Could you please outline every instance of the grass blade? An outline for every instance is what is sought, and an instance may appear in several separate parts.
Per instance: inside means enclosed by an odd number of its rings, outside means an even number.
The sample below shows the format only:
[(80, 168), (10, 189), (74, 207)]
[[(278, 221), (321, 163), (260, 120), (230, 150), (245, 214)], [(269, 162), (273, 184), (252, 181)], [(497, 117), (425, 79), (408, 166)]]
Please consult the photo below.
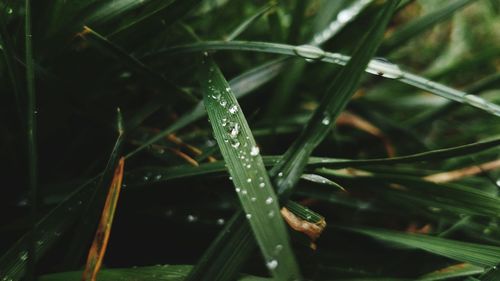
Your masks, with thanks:
[(174, 95), (170, 98), (177, 98), (191, 103), (198, 102), (197, 98), (175, 85), (160, 74), (157, 73), (145, 64), (134, 57), (128, 54), (122, 49), (114, 44), (106, 38), (88, 27), (85, 26), (81, 34), (86, 39), (100, 50), (116, 59), (119, 62), (142, 74), (147, 79), (156, 85), (164, 89), (168, 93)]
[(35, 81), (35, 72), (32, 41), (31, 22), (31, 0), (25, 0), (25, 50), (26, 72), (26, 99), (27, 103), (26, 110), (26, 126), (27, 148), (27, 171), (28, 187), (30, 195), (31, 211), (31, 228), (29, 236), (31, 237), (28, 249), (28, 257), (27, 280), (35, 280), (36, 260), (36, 227), (38, 200), (38, 168), (37, 145), (36, 141), (37, 137), (36, 108)]
[(103, 260), (110, 234), (113, 220), (122, 184), (124, 164), (124, 158), (122, 157), (119, 161), (114, 173), (114, 174), (108, 193), (96, 234), (88, 255), (86, 266), (82, 276), (83, 281), (89, 280), (93, 281), (97, 280), (97, 275), (100, 269)]
[(252, 16), (245, 20), (232, 31), (225, 39), (227, 41), (231, 41), (235, 39), (236, 38), (247, 29), (252, 24), (266, 13), (276, 6), (276, 2), (270, 2), (255, 12)]
[[(166, 48), (155, 53), (145, 56), (150, 59), (159, 55), (172, 55), (182, 53), (216, 50), (230, 50), (260, 52), (277, 54), (300, 57), (304, 59), (320, 61), (337, 64), (343, 66), (347, 65), (351, 58), (345, 55), (337, 53), (326, 52), (314, 46), (296, 46), (283, 44), (262, 42), (230, 41), (232, 42), (218, 41), (206, 41), (206, 42), (182, 45)], [(397, 65), (376, 59), (372, 59), (366, 68), (366, 72), (403, 83), (431, 93), (453, 101), (469, 105), (485, 111), (496, 116), (500, 116), (500, 106), (490, 102), (478, 96), (470, 94), (464, 92), (430, 80), (418, 75), (409, 72), (403, 71)]]
[(479, 244), (463, 242), (418, 234), (410, 234), (380, 229), (374, 229), (363, 227), (347, 227), (342, 229), (344, 229), (373, 237), (382, 240), (390, 242), (402, 244), (413, 248), (417, 248), (434, 254), (443, 256), (455, 260), (470, 263), (479, 266), (494, 266), (500, 263), (500, 247), (491, 246)]
[(284, 177), (277, 179), (278, 193), (283, 194), (289, 194), (293, 187), (300, 177), (310, 155), (314, 149), (324, 138), (337, 117), (346, 106), (357, 87), (362, 74), (365, 68), (368, 64), (382, 38), (383, 32), (397, 5), (397, 1), (390, 1), (383, 7), (379, 16), (376, 21), (376, 25), (370, 30), (359, 44), (348, 64), (340, 72), (336, 77), (322, 101), (320, 107), (316, 110), (300, 136), (287, 151), (280, 160), (273, 168), (270, 173), (273, 176), (283, 173)]
[(237, 101), (220, 71), (210, 58), (206, 57), (203, 64), (201, 77), (205, 106), (213, 128), (214, 134), (233, 180), (235, 187), (249, 223), (266, 262), (267, 267), (275, 278), (279, 280), (293, 280), (301, 277), (290, 245), (284, 222), (279, 215), (279, 206), (257, 146), (245, 118)]

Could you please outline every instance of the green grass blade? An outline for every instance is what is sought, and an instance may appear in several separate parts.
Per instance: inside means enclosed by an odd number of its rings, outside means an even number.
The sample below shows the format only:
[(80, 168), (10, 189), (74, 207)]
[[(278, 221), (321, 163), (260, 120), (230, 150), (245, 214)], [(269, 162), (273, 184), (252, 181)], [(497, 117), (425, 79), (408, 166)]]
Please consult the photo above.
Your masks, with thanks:
[(234, 29), (225, 39), (227, 41), (231, 41), (238, 37), (240, 35), (246, 30), (256, 21), (260, 18), (266, 13), (270, 11), (272, 8), (276, 6), (276, 2), (271, 2), (269, 3), (258, 10), (251, 16), (245, 20)]
[[(245, 72), (231, 80), (229, 84), (234, 93), (237, 98), (240, 98), (245, 96), (277, 76), (283, 65), (283, 59), (278, 59), (262, 65)], [(152, 144), (160, 140), (169, 134), (181, 129), (207, 115), (201, 100), (193, 109), (186, 113), (174, 123), (154, 136), (150, 139), (146, 141), (140, 146), (126, 155), (126, 158), (132, 157)]]
[(461, 263), (463, 264), (458, 264), (447, 267), (427, 274), (421, 276), (416, 280), (421, 281), (433, 281), (450, 279), (454, 278), (467, 276), (474, 275), (484, 272), (484, 268), (482, 267), (466, 263)]
[(389, 53), (410, 39), (411, 39), (441, 22), (451, 17), (459, 10), (474, 2), (476, 0), (456, 0), (439, 9), (427, 14), (420, 18), (413, 21), (399, 29), (383, 42), (378, 53), (385, 55)]
[(37, 144), (36, 100), (35, 89), (35, 71), (32, 42), (31, 19), (31, 0), (25, 0), (25, 20), (24, 24), (25, 30), (25, 52), (26, 74), (26, 100), (27, 104), (26, 109), (26, 121), (27, 155), (27, 174), (29, 195), (31, 206), (31, 220), (30, 241), (28, 249), (28, 257), (27, 280), (35, 280), (36, 262), (36, 237), (37, 227), (36, 223), (37, 217), (38, 199), (38, 167)]
[(175, 85), (160, 74), (156, 72), (139, 60), (128, 54), (122, 49), (103, 36), (88, 27), (84, 27), (83, 36), (86, 39), (100, 50), (116, 59), (119, 62), (142, 74), (147, 79), (151, 82), (160, 87), (173, 96), (169, 96), (171, 99), (176, 98), (192, 103), (199, 101), (196, 97)]
[(438, 255), (444, 256), (457, 261), (466, 262), (479, 266), (494, 266), (500, 263), (500, 247), (464, 242), (417, 234), (410, 234), (387, 230), (379, 229), (375, 229), (364, 227), (345, 227), (344, 229), (370, 236), (374, 238), (393, 243), (402, 244), (406, 246), (419, 249)]
[(235, 187), (249, 223), (268, 267), (273, 276), (279, 280), (289, 280), (300, 279), (300, 274), (290, 244), (288, 234), (283, 221), (279, 215), (279, 206), (257, 146), (245, 118), (237, 101), (217, 66), (206, 56), (202, 67), (201, 78), (205, 106), (213, 128), (214, 134), (233, 180)]
[(99, 188), (95, 191), (89, 201), (86, 203), (84, 212), (82, 214), (80, 223), (76, 227), (77, 230), (68, 249), (64, 263), (71, 268), (75, 268), (80, 265), (82, 260), (86, 254), (99, 220), (104, 204), (106, 200), (107, 192), (114, 176), (114, 172), (122, 153), (125, 137), (123, 119), (119, 108), (117, 111), (117, 130), (118, 136), (107, 163), (98, 184)]
[[(326, 52), (314, 46), (296, 46), (283, 44), (262, 42), (233, 41), (229, 42), (221, 41), (206, 41), (206, 42), (183, 45), (166, 48), (155, 53), (146, 55), (146, 58), (150, 59), (160, 55), (172, 55), (182, 53), (216, 50), (228, 50), (247, 51), (269, 53), (300, 57), (307, 60), (314, 60), (337, 64), (343, 66), (347, 65), (351, 58), (348, 56), (337, 53)], [(415, 74), (401, 70), (399, 66), (379, 60), (373, 58), (366, 68), (366, 72), (403, 83), (434, 94), (450, 100), (472, 106), (494, 115), (500, 116), (500, 106), (490, 102), (478, 96), (470, 94), (430, 80)]]
[(362, 74), (370, 60), (382, 38), (382, 35), (396, 7), (398, 1), (389, 1), (383, 8), (373, 27), (360, 42), (350, 61), (340, 72), (335, 78), (329, 89), (323, 98), (321, 104), (315, 112), (299, 137), (286, 152), (283, 157), (273, 168), (270, 173), (273, 177), (281, 173), (285, 175), (277, 179), (278, 192), (286, 194), (290, 192), (293, 187), (300, 177), (307, 163), (308, 158), (314, 149), (324, 138), (333, 124), (337, 117), (346, 106), (357, 87)]

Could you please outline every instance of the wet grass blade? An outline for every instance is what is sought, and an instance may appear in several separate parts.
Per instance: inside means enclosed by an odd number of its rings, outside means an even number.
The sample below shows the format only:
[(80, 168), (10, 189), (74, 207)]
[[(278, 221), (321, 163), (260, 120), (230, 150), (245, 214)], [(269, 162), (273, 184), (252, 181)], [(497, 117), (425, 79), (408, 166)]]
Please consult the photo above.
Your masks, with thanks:
[(134, 57), (128, 54), (121, 48), (110, 41), (106, 38), (88, 27), (85, 27), (81, 34), (87, 40), (93, 45), (97, 47), (98, 49), (111, 56), (121, 63), (140, 73), (147, 79), (167, 92), (172, 95), (170, 98), (177, 98), (190, 103), (194, 103), (198, 101), (196, 97), (175, 85), (160, 74), (159, 74), (143, 63)]
[(453, 16), (457, 11), (474, 2), (476, 0), (457, 0), (447, 4), (445, 7), (427, 14), (420, 18), (413, 21), (399, 29), (383, 42), (378, 53), (382, 55), (386, 55), (407, 41), (413, 38), (439, 23)]
[(435, 237), (426, 235), (402, 233), (401, 232), (379, 229), (375, 229), (363, 227), (345, 227), (344, 229), (370, 236), (377, 239), (394, 243), (402, 244), (406, 246), (419, 249), (438, 255), (444, 256), (454, 260), (471, 263), (478, 266), (489, 267), (496, 266), (500, 261), (500, 247), (491, 246), (479, 244), (463, 242)]
[(433, 281), (449, 279), (474, 275), (484, 272), (484, 268), (479, 266), (474, 265), (467, 263), (462, 263), (446, 267), (419, 277), (417, 280), (420, 281)]
[(85, 281), (89, 280), (93, 281), (97, 280), (97, 275), (100, 269), (108, 243), (115, 211), (119, 196), (122, 184), (124, 164), (124, 158), (121, 157), (114, 172), (114, 175), (110, 186), (96, 234), (88, 255), (86, 266), (81, 279)]
[(218, 68), (209, 57), (205, 57), (201, 72), (201, 81), (204, 94), (204, 102), (219, 147), (228, 167), (229, 172), (233, 179), (236, 191), (254, 235), (269, 270), (274, 277), (280, 280), (287, 280), (300, 279), (300, 273), (290, 245), (288, 234), (283, 221), (279, 215), (279, 205), (263, 162), (247, 122), (238, 103), (229, 86)]
[(300, 136), (296, 140), (270, 172), (273, 177), (281, 173), (285, 176), (277, 178), (276, 183), (279, 189), (278, 193), (288, 195), (302, 174), (311, 153), (326, 135), (338, 116), (345, 107), (356, 89), (363, 73), (381, 41), (383, 33), (397, 5), (397, 1), (389, 1), (385, 5), (379, 15), (373, 27), (360, 42), (348, 64), (340, 72), (335, 78), (328, 90), (324, 96), (320, 106), (316, 110)]
[[(145, 56), (150, 59), (160, 55), (172, 55), (182, 53), (186, 53), (215, 50), (228, 50), (247, 51), (278, 54), (283, 55), (300, 57), (307, 60), (320, 61), (336, 64), (342, 66), (346, 66), (351, 59), (349, 56), (337, 53), (326, 52), (314, 46), (296, 46), (284, 44), (261, 42), (233, 41), (229, 42), (223, 41), (206, 41), (206, 42), (182, 45), (166, 48)], [(471, 106), (500, 117), (500, 106), (475, 95), (470, 94), (447, 86), (412, 73), (403, 70), (397, 65), (376, 59), (372, 59), (366, 67), (366, 72), (403, 83), (417, 88), (450, 100)]]

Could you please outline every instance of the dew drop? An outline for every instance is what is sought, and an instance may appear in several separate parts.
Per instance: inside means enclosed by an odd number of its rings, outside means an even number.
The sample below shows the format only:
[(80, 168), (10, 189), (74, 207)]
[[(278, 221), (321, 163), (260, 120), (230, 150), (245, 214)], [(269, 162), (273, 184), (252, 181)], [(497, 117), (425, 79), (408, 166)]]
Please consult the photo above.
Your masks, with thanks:
[(241, 193), (244, 195), (246, 195), (248, 193), (247, 190), (244, 189), (244, 191), (243, 189)]
[(325, 115), (322, 120), (321, 123), (324, 125), (329, 125), (330, 123), (330, 119), (329, 115)]
[(224, 89), (228, 92), (230, 92), (230, 88), (228, 87), (227, 87)]
[(20, 260), (25, 261), (28, 259), (28, 253), (25, 251), (24, 251), (20, 253), (19, 256)]
[(232, 105), (229, 109), (229, 113), (234, 114), (237, 112), (238, 112), (238, 108), (237, 105)]
[(266, 265), (269, 270), (273, 270), (277, 268), (278, 266), (278, 261), (273, 259), (273, 260), (270, 261), (266, 263)]
[(190, 222), (194, 222), (198, 220), (198, 218), (196, 216), (192, 215), (188, 215), (187, 217), (187, 221)]
[(272, 210), (268, 212), (268, 216), (269, 218), (273, 218), (275, 214), (276, 213)]
[(9, 9), (8, 7), (6, 11), (7, 13), (8, 14), (13, 14), (13, 9), (9, 7)]
[(246, 218), (249, 219), (253, 218), (252, 217), (252, 215), (250, 214), (246, 214)]
[(219, 104), (223, 107), (226, 107), (227, 103), (227, 101), (225, 99), (221, 98), (219, 103), (221, 103)]
[(236, 138), (238, 135), (240, 131), (240, 125), (238, 123), (232, 122), (228, 125), (230, 125), (230, 129), (229, 134), (231, 138)]
[(236, 189), (235, 187), (235, 189), (238, 194), (241, 190), (241, 189), (237, 187)]
[(265, 187), (265, 183), (261, 182), (259, 185), (260, 188), (264, 188)]
[(239, 141), (235, 140), (231, 143), (231, 146), (234, 148), (238, 148), (240, 145)]
[(253, 202), (254, 202), (258, 199), (256, 197), (252, 197), (251, 200)]
[(499, 188), (500, 186), (500, 180), (499, 178), (496, 182), (496, 184)]
[(283, 172), (279, 172), (278, 175), (278, 177), (282, 177), (283, 176)]
[(224, 225), (225, 221), (223, 218), (219, 218), (219, 220), (218, 218), (216, 222), (217, 224), (218, 225)]
[(249, 178), (246, 180), (248, 183), (252, 182), (252, 180), (253, 179)]
[(232, 175), (231, 177), (230, 175), (229, 180), (231, 180), (232, 182), (233, 178)]
[(259, 147), (255, 146), (254, 145), (251, 149), (250, 154), (251, 156), (255, 156), (259, 155), (260, 151)]
[(273, 198), (272, 197), (268, 197), (265, 201), (265, 203), (269, 205), (270, 204), (273, 202)]
[(337, 16), (337, 21), (342, 22), (340, 23), (345, 23), (349, 21), (354, 15), (352, 10), (346, 9), (347, 10), (342, 10)]
[(275, 247), (274, 252), (276, 255), (280, 253), (282, 251), (283, 247), (283, 245), (279, 244), (278, 243)]
[(294, 47), (293, 51), (294, 49), (295, 54), (308, 60), (318, 60), (322, 59), (325, 55), (325, 52), (319, 48), (311, 45), (302, 45), (300, 46)]
[(162, 178), (162, 174), (159, 174), (155, 176), (155, 180), (160, 180)]
[(246, 168), (250, 169), (248, 168), (251, 168), (251, 164), (247, 164), (246, 167)]

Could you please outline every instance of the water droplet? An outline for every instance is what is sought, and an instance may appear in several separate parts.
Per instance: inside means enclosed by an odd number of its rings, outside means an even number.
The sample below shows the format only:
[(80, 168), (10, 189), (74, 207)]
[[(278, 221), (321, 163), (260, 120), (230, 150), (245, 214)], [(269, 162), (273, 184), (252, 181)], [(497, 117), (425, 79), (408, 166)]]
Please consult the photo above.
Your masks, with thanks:
[(283, 247), (283, 245), (279, 244), (277, 245), (276, 246), (274, 250), (274, 253), (277, 255), (278, 254), (282, 251)]
[(211, 83), (213, 81), (210, 79), (209, 78), (208, 83)]
[(255, 156), (259, 155), (260, 151), (259, 147), (255, 146), (254, 145), (251, 149), (250, 154), (251, 156)]
[(265, 201), (265, 203), (269, 205), (270, 204), (273, 202), (273, 198), (272, 197), (268, 197)]
[(306, 59), (307, 61), (318, 60), (322, 59), (325, 55), (325, 52), (319, 48), (311, 45), (303, 45), (295, 47), (294, 46), (294, 51), (297, 55)]
[(211, 97), (216, 100), (218, 101), (220, 99), (221, 95), (222, 94), (218, 93), (216, 94), (212, 94)]
[(483, 231), (483, 234), (488, 235), (490, 235), (492, 232), (491, 228), (487, 228), (489, 227), (485, 228)]
[(277, 268), (278, 266), (278, 261), (273, 259), (273, 260), (270, 261), (266, 263), (266, 267), (270, 270), (273, 270)]
[(247, 190), (244, 189), (244, 191), (243, 189), (241, 193), (244, 195), (246, 195), (248, 193)]
[(160, 180), (162, 178), (162, 174), (159, 174), (155, 176), (155, 180)]
[(238, 110), (238, 109), (237, 105), (233, 105), (229, 108), (229, 112), (232, 114), (235, 114)]
[(7, 14), (13, 14), (13, 9), (9, 7), (9, 8), (6, 9)]
[(235, 140), (233, 142), (232, 140), (231, 146), (234, 148), (238, 148), (240, 145), (239, 141)]
[(198, 218), (196, 216), (192, 215), (188, 215), (187, 218), (188, 222), (194, 222), (198, 220)]
[(325, 115), (322, 120), (321, 123), (324, 125), (329, 125), (330, 123), (330, 117), (329, 115)]
[(248, 183), (252, 182), (252, 180), (253, 179), (249, 178), (246, 180)]
[(250, 214), (246, 214), (246, 218), (249, 219), (253, 218), (252, 217), (252, 215)]
[(259, 184), (259, 186), (260, 188), (264, 188), (265, 186), (265, 182), (264, 184), (263, 182)]
[(247, 164), (246, 167), (246, 168), (250, 169), (248, 168), (251, 168), (251, 164)]
[(19, 257), (22, 261), (26, 261), (28, 258), (28, 253), (25, 251), (19, 253)]
[(42, 240), (38, 240), (37, 242), (37, 246), (38, 245), (40, 246), (44, 244), (44, 241)]
[(149, 176), (144, 176), (143, 179), (144, 181), (148, 181), (149, 180)]
[(238, 135), (240, 131), (240, 125), (238, 123), (232, 122), (228, 125), (230, 125), (229, 132), (230, 137), (232, 138), (236, 138)]
[(225, 90), (228, 92), (230, 92), (230, 87), (226, 87)]
[(206, 51), (204, 51), (203, 54), (205, 57), (208, 57), (208, 52)]
[(251, 200), (253, 202), (254, 202), (258, 199), (256, 197), (252, 197)]
[(500, 186), (500, 180), (499, 178), (496, 182), (496, 184), (499, 188)]
[(241, 190), (241, 189), (237, 187), (236, 189), (235, 187), (235, 189), (238, 194)]
[(283, 176), (283, 172), (279, 172), (278, 175), (278, 177), (282, 177)]
[(223, 218), (221, 218), (217, 219), (217, 223), (216, 221), (217, 225), (224, 225), (225, 221)]
[(268, 216), (269, 218), (273, 218), (275, 214), (276, 213), (272, 210), (268, 212)]
[(337, 16), (337, 21), (342, 22), (340, 23), (345, 23), (351, 20), (354, 15), (353, 11), (352, 11), (348, 9), (344, 9), (346, 10), (342, 10)]
[(225, 99), (221, 98), (219, 103), (221, 103), (219, 104), (223, 107), (226, 107), (227, 103), (227, 101)]
[(232, 175), (231, 177), (230, 175), (229, 180), (231, 180), (232, 182), (233, 178)]

